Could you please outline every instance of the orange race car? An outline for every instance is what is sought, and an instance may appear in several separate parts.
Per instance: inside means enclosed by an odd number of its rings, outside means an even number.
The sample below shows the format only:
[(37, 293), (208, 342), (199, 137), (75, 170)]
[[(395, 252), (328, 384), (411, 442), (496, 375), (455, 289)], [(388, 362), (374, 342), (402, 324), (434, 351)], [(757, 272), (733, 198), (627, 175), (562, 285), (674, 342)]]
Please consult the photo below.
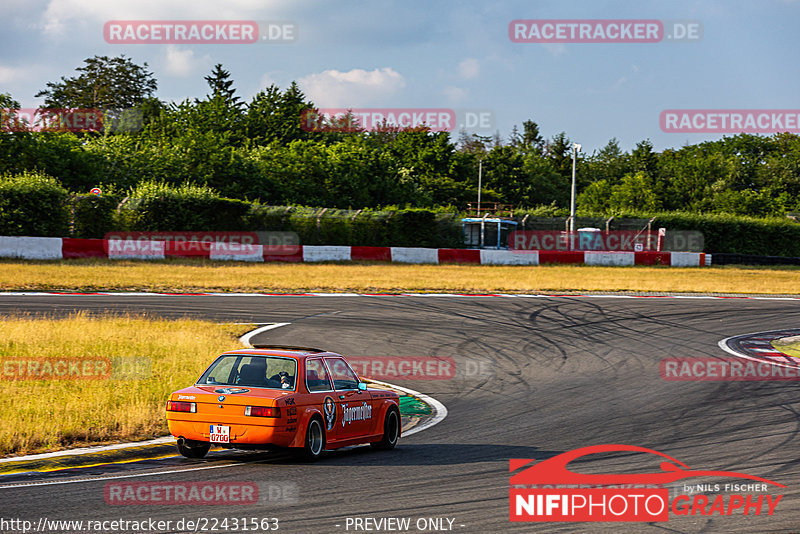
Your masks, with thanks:
[(166, 412), (170, 433), (177, 438), (177, 448), (182, 455), (191, 458), (203, 458), (212, 444), (228, 448), (250, 449), (291, 448), (308, 460), (316, 460), (325, 449), (334, 449), (369, 442), (374, 448), (388, 450), (394, 447), (401, 433), (399, 395), (393, 391), (370, 389), (361, 381), (343, 356), (331, 352), (299, 347), (270, 347), (262, 345), (255, 349), (242, 349), (223, 353), (204, 372), (195, 385), (172, 393), (167, 403)]

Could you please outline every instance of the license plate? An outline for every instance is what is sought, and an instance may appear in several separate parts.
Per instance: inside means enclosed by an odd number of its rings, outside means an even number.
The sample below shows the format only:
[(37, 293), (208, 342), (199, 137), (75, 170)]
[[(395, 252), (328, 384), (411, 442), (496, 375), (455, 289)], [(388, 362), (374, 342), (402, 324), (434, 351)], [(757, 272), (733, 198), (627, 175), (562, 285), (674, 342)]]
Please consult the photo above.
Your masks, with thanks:
[(210, 425), (210, 443), (230, 443), (230, 426)]

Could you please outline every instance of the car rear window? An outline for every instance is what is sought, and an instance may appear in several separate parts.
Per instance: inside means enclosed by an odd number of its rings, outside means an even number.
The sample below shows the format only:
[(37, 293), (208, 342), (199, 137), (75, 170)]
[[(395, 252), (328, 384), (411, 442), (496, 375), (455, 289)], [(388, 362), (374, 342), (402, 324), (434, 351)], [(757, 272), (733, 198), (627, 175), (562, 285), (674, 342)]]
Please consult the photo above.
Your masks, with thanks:
[(276, 389), (295, 390), (296, 360), (291, 358), (238, 354), (239, 355), (224, 355), (217, 359), (201, 377), (197, 384), (201, 385), (230, 385)]

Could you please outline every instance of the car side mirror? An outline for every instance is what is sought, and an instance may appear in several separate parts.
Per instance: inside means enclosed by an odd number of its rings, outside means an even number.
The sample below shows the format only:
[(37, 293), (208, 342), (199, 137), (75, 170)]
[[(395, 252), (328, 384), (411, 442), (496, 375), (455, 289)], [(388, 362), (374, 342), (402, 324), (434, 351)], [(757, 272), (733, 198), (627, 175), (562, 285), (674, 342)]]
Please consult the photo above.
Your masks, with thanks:
[(358, 385), (358, 390), (362, 391), (366, 391), (367, 389), (367, 384), (364, 382), (359, 382)]

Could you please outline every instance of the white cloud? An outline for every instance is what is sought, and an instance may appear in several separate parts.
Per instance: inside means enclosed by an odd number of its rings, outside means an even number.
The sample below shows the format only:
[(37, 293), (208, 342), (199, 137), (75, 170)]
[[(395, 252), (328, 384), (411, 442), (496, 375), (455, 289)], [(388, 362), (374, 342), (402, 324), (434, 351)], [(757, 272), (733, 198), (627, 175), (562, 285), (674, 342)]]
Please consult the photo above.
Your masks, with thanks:
[(468, 58), (461, 61), (458, 67), (460, 75), (462, 79), (467, 80), (472, 79), (478, 76), (480, 72), (480, 65), (477, 59), (472, 58)]
[(461, 104), (467, 100), (468, 92), (464, 89), (458, 87), (452, 86), (446, 86), (442, 91), (444, 95), (448, 100), (450, 104)]
[(178, 46), (172, 45), (166, 46), (166, 52), (163, 65), (166, 72), (173, 76), (185, 78), (200, 70), (204, 70), (211, 64), (211, 58), (207, 55), (200, 58), (196, 58), (193, 50), (187, 49), (182, 51)]
[(31, 69), (27, 69), (16, 67), (9, 67), (0, 65), (0, 84), (11, 84), (15, 82), (23, 81), (32, 78), (33, 74)]
[(567, 53), (567, 49), (565, 45), (561, 43), (544, 43), (543, 45), (546, 50), (552, 55), (557, 57)]
[[(216, 0), (119, 0), (106, 1), (101, 0), (50, 0), (41, 18), (41, 26), (46, 33), (65, 35), (74, 34), (76, 28), (93, 27), (111, 20), (172, 20), (263, 19), (264, 12), (270, 12), (270, 18), (275, 20), (291, 17), (290, 9), (296, 8), (279, 0), (228, 0), (223, 3)], [(103, 31), (101, 26), (98, 33)]]
[(261, 76), (259, 87), (261, 90), (268, 87), (272, 85), (279, 85), (277, 81), (268, 73), (266, 73)]
[(303, 91), (317, 106), (326, 107), (353, 107), (376, 103), (391, 105), (390, 99), (406, 86), (405, 81), (402, 75), (388, 67), (370, 71), (355, 69), (344, 72), (336, 70), (328, 70), (301, 78), (298, 83)]

